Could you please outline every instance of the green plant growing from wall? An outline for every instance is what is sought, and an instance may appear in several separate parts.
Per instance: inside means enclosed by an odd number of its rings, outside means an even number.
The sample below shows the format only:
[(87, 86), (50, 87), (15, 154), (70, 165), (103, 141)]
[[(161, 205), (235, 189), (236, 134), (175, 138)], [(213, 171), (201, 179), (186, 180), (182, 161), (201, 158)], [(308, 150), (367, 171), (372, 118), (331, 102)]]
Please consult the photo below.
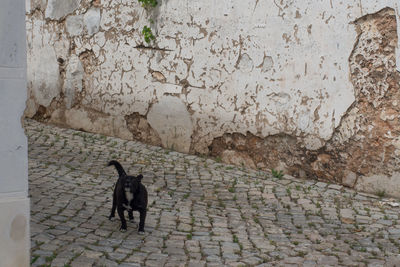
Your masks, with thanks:
[(155, 40), (155, 36), (153, 34), (151, 30), (148, 26), (144, 26), (142, 32), (143, 35), (146, 42), (147, 43), (149, 43), (153, 40)]
[[(148, 26), (144, 26), (142, 30), (142, 33), (144, 37), (145, 42), (148, 43), (155, 40), (155, 37), (150, 27)], [(148, 11), (152, 8), (154, 8), (156, 7), (158, 3), (157, 0), (138, 0), (138, 1), (145, 10)], [(155, 22), (151, 19), (148, 20), (151, 24)]]
[(151, 7), (156, 7), (158, 3), (157, 0), (138, 0), (139, 3), (141, 3), (142, 7), (146, 9), (153, 8)]

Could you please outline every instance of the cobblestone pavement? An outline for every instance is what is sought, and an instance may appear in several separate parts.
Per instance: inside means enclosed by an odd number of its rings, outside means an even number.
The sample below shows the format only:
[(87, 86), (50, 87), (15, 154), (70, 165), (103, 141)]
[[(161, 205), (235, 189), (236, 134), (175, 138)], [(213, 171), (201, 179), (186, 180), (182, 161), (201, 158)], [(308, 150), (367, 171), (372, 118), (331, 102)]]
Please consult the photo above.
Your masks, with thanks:
[[(354, 192), (341, 186), (322, 182), (301, 180), (286, 176), (280, 179), (274, 178), (269, 173), (225, 165), (213, 160), (174, 152), (136, 142), (48, 126), (27, 119), (25, 127), (29, 140), (29, 172), (31, 207), (31, 248), (32, 266), (246, 266), (400, 266), (400, 229), (399, 208), (384, 204), (378, 197)], [(142, 172), (149, 194), (149, 206), (144, 235), (138, 235), (136, 223), (128, 223), (128, 232), (120, 233), (120, 220), (108, 221), (113, 186), (117, 179), (117, 173), (113, 167), (104, 167), (110, 159), (118, 159), (129, 173), (136, 175)], [(139, 213), (134, 213), (137, 222)]]

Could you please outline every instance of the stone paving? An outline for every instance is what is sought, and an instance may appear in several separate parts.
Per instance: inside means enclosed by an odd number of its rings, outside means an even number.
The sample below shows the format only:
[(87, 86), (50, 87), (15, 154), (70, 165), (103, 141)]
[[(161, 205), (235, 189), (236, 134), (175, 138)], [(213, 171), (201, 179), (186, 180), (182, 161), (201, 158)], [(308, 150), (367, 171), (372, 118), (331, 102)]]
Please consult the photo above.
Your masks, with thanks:
[[(358, 193), (338, 185), (306, 180), (300, 180), (287, 176), (276, 178), (269, 173), (222, 164), (215, 160), (175, 152), (130, 141), (44, 125), (28, 119), (25, 126), (29, 141), (29, 174), (31, 206), (31, 250), (32, 266), (247, 266), (400, 266), (400, 227), (399, 208), (385, 204), (384, 200), (376, 196)], [(128, 232), (120, 233), (120, 220), (108, 221), (113, 187), (117, 179), (117, 173), (113, 167), (104, 167), (110, 159), (118, 159), (128, 172), (135, 175), (141, 172), (144, 176), (143, 181), (149, 192), (149, 206), (144, 235), (137, 234), (137, 223), (128, 223)], [(134, 213), (137, 222), (139, 213)]]

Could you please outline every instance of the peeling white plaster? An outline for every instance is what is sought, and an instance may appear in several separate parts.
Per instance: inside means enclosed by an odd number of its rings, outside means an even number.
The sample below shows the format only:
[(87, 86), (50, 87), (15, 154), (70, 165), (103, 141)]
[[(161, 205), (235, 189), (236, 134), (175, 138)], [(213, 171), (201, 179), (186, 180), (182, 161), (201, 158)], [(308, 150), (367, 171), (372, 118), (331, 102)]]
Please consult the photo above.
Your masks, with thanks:
[[(355, 99), (353, 86), (350, 80), (349, 58), (357, 38), (355, 27), (352, 22), (364, 15), (376, 12), (385, 7), (393, 7), (399, 15), (398, 1), (392, 0), (314, 1), (309, 0), (277, 1), (243, 1), (239, 0), (221, 1), (209, 0), (199, 1), (177, 0), (159, 1), (160, 5), (155, 12), (146, 14), (136, 1), (119, 1), (103, 0), (100, 9), (88, 9), (83, 23), (91, 36), (81, 37), (82, 28), (79, 17), (68, 16), (67, 21), (67, 30), (73, 37), (75, 57), (87, 50), (93, 51), (96, 62), (89, 67), (94, 71), (84, 76), (85, 94), (82, 104), (97, 111), (114, 116), (124, 116), (137, 112), (142, 115), (151, 114), (156, 117), (155, 110), (165, 113), (166, 108), (172, 108), (177, 100), (180, 110), (191, 110), (185, 113), (185, 121), (194, 122), (187, 134), (183, 129), (181, 134), (190, 139), (185, 141), (184, 151), (188, 150), (188, 143), (192, 139), (195, 151), (205, 151), (212, 140), (226, 133), (238, 132), (244, 134), (248, 132), (261, 137), (282, 133), (297, 136), (308, 149), (318, 149), (328, 140)], [(60, 93), (53, 49), (49, 43), (51, 33), (47, 29), (32, 29), (35, 40), (41, 38), (29, 48), (32, 90), (40, 103), (47, 106), (50, 98)], [(144, 44), (141, 29), (147, 24), (150, 17), (156, 22), (151, 26), (157, 38), (153, 46), (163, 50), (135, 48)], [(45, 15), (59, 18), (73, 11), (55, 9), (57, 0), (48, 3)], [(166, 124), (159, 124), (156, 131), (162, 136), (159, 132), (172, 133)], [(155, 70), (163, 75), (160, 80), (151, 75)], [(44, 96), (41, 87), (50, 88), (48, 96)], [(180, 124), (179, 117), (173, 122), (170, 117), (168, 122)], [(343, 133), (344, 140), (352, 133)], [(47, 66), (43, 66), (42, 59), (46, 59)], [(30, 20), (40, 24), (33, 16)], [(165, 109), (154, 108), (162, 104)], [(349, 126), (355, 124), (349, 119)], [(39, 69), (39, 74), (32, 73)]]

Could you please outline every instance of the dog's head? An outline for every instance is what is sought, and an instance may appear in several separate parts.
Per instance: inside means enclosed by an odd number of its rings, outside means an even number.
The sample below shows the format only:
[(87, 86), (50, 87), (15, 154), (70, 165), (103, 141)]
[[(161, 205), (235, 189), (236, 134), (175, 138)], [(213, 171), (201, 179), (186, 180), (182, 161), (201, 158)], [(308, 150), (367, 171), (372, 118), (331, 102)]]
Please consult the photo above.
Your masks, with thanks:
[(139, 190), (142, 178), (144, 177), (141, 174), (137, 176), (129, 176), (129, 179), (126, 180), (129, 180), (129, 185), (128, 185), (132, 194), (135, 195)]

